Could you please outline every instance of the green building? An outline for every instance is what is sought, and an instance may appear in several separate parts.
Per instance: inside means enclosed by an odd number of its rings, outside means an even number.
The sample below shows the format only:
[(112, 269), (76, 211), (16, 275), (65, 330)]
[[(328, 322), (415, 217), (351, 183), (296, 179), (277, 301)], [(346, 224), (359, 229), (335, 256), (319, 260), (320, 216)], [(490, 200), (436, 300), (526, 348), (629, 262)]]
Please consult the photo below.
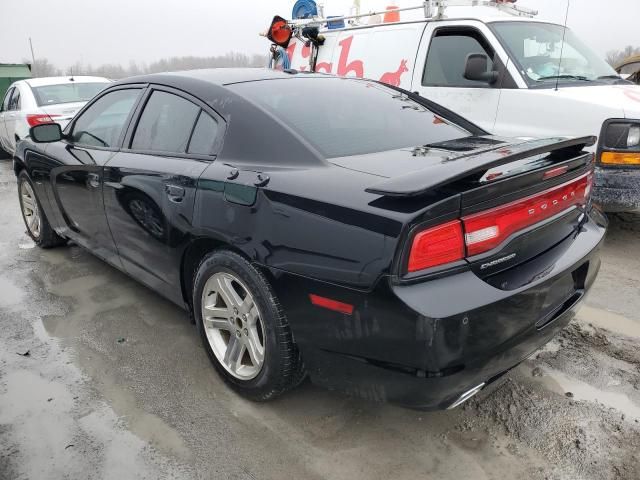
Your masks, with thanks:
[(8, 88), (13, 82), (27, 78), (31, 78), (31, 67), (27, 64), (4, 64), (0, 63), (0, 103)]

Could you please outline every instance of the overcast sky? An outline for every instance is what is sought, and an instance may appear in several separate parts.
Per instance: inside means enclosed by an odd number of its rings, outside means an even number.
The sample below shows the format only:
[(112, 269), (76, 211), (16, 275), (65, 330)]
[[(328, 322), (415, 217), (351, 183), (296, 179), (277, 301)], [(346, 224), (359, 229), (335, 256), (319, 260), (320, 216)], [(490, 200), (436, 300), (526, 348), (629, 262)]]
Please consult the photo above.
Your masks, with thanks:
[[(28, 38), (32, 36), (36, 57), (45, 57), (58, 66), (66, 67), (78, 61), (96, 66), (105, 63), (128, 65), (129, 61), (151, 62), (164, 57), (189, 55), (202, 56), (219, 55), (233, 50), (249, 54), (266, 52), (268, 47), (266, 39), (258, 37), (258, 32), (265, 30), (274, 14), (290, 18), (294, 0), (21, 0), (0, 0), (0, 63), (20, 61), (30, 58)], [(603, 57), (608, 50), (620, 49), (629, 44), (640, 46), (638, 22), (640, 18), (640, 0), (572, 0), (568, 24), (588, 44)], [(519, 0), (518, 4), (538, 9), (542, 19), (563, 23), (567, 0)], [(390, 5), (409, 6), (420, 4), (422, 0), (361, 0), (362, 10), (369, 10)], [(347, 14), (353, 0), (324, 0), (325, 14), (330, 15)]]

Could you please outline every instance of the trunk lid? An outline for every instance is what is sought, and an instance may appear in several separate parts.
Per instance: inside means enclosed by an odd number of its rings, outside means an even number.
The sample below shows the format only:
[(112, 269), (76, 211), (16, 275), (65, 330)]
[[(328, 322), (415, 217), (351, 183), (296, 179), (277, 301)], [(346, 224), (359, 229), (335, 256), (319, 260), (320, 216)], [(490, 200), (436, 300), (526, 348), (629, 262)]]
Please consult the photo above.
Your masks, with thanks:
[(87, 102), (81, 102), (55, 104), (40, 106), (39, 109), (43, 113), (48, 114), (55, 122), (60, 124), (64, 128)]
[[(399, 255), (399, 274), (408, 281), (453, 268), (469, 267), (479, 276), (499, 289), (515, 289), (533, 280), (553, 264), (553, 254), (547, 254), (562, 244), (569, 245), (571, 235), (578, 231), (584, 219), (592, 182), (593, 155), (582, 150), (595, 142), (595, 137), (542, 139), (509, 141), (496, 137), (467, 137), (458, 140), (371, 155), (334, 159), (336, 165), (382, 177), (365, 190), (397, 202), (424, 202), (424, 209), (431, 210), (430, 200), (437, 191), (439, 198), (449, 198), (448, 204), (457, 206), (436, 219), (420, 210), (407, 228), (407, 241)], [(446, 222), (459, 222), (464, 242), (464, 257), (460, 262), (420, 271), (409, 271), (408, 261), (414, 242), (420, 232)], [(537, 259), (534, 271), (513, 268)], [(510, 273), (526, 271), (526, 275)]]

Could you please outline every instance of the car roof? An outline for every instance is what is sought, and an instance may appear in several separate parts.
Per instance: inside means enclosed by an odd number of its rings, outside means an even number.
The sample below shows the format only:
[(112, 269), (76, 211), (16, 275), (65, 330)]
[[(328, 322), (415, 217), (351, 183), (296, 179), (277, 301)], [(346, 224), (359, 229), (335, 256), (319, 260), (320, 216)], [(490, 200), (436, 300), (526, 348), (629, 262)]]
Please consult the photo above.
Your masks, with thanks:
[(36, 87), (52, 85), (56, 85), (70, 83), (109, 83), (112, 81), (104, 77), (84, 76), (59, 76), (55, 77), (46, 77), (26, 79), (23, 81), (32, 87)]
[[(133, 77), (122, 80), (117, 83), (165, 83), (169, 80), (171, 83), (180, 84), (182, 80), (190, 79), (215, 85), (220, 86), (230, 85), (236, 83), (251, 82), (255, 81), (281, 79), (289, 79), (299, 74), (303, 73), (293, 70), (281, 71), (265, 68), (211, 68), (209, 69), (203, 69), (151, 74)], [(326, 77), (326, 74), (316, 73), (304, 73), (304, 75), (310, 77)]]

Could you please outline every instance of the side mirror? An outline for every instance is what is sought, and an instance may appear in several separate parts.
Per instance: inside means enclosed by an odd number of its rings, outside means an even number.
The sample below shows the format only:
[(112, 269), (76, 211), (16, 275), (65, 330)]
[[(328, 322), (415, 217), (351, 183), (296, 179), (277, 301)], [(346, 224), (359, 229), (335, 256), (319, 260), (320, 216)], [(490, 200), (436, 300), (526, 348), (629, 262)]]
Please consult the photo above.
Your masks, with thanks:
[(465, 65), (464, 78), (468, 80), (479, 81), (485, 82), (489, 84), (493, 84), (497, 82), (500, 74), (496, 71), (488, 71), (489, 60), (487, 55), (479, 53), (472, 53), (467, 56)]
[(34, 142), (39, 143), (49, 143), (59, 141), (63, 139), (62, 129), (60, 125), (56, 123), (50, 123), (48, 124), (43, 124), (32, 127), (29, 132), (31, 137)]

